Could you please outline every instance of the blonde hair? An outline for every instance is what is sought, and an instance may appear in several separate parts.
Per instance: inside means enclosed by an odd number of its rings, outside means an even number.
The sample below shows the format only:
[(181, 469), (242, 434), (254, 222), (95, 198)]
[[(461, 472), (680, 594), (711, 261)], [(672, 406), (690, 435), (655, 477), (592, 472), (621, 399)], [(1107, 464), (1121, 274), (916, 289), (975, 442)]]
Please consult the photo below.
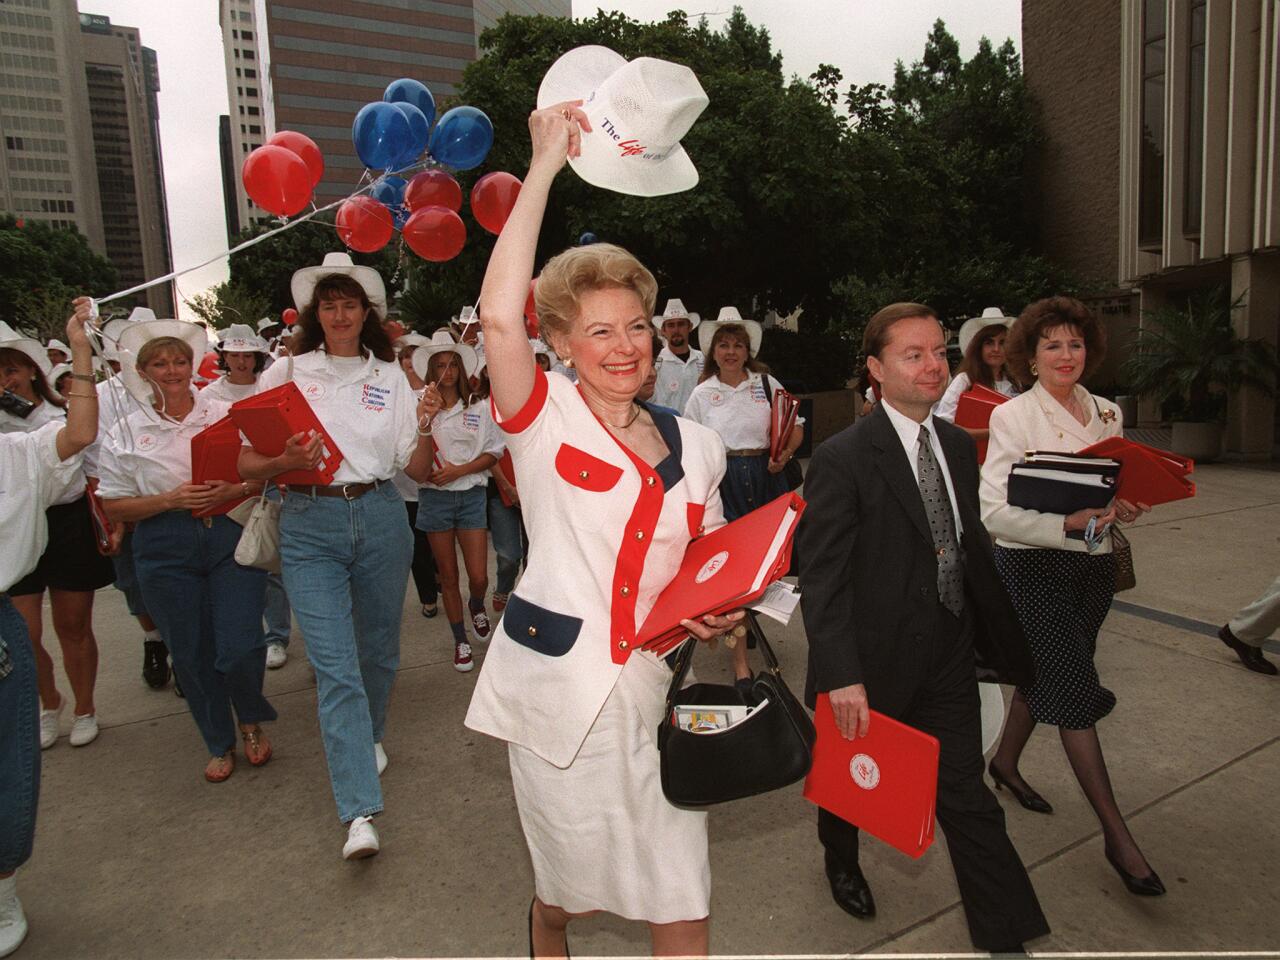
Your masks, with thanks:
[(139, 349), (136, 360), (136, 366), (140, 369), (148, 364), (161, 353), (166, 351), (175, 352), (185, 357), (190, 363), (194, 363), (194, 353), (189, 343), (179, 337), (164, 336), (154, 338), (148, 341)]
[(642, 302), (646, 318), (653, 315), (657, 293), (657, 281), (649, 270), (631, 253), (614, 244), (597, 243), (566, 250), (548, 261), (537, 280), (535, 291), (535, 302), (540, 326), (548, 335), (567, 336), (580, 313), (581, 295), (589, 291), (614, 288), (632, 290)]

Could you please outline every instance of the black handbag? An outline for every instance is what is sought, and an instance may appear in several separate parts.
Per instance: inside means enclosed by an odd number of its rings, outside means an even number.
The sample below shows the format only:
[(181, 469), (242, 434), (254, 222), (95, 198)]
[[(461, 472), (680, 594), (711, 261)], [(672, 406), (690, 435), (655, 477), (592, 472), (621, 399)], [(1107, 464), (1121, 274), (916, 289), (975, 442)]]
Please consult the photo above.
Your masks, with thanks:
[(756, 795), (784, 787), (805, 777), (811, 768), (816, 731), (811, 718), (783, 681), (779, 664), (762, 630), (749, 623), (767, 667), (753, 678), (750, 702), (759, 704), (745, 720), (715, 733), (695, 733), (675, 725), (673, 712), (676, 705), (716, 705), (743, 704), (747, 701), (735, 686), (697, 683), (681, 689), (698, 641), (689, 639), (679, 651), (658, 736), (662, 790), (669, 801), (680, 806), (700, 807)]

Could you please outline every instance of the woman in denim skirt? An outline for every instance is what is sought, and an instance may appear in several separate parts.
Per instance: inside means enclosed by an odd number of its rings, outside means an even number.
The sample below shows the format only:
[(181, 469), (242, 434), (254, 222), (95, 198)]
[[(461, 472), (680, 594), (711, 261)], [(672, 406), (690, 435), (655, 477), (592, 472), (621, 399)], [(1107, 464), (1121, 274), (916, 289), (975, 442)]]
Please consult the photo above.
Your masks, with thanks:
[[(426, 480), (431, 466), (431, 448), (417, 424), (422, 412), (381, 325), (386, 311), (385, 287), (374, 269), (354, 265), (346, 253), (327, 254), (322, 265), (296, 271), (290, 284), (299, 315), (292, 343), (295, 360), (275, 364), (258, 379), (263, 392), (293, 380), (343, 457), (329, 484), (290, 484), (284, 498), (280, 526), (280, 551), (285, 589), (299, 623), (316, 677), (319, 720), (332, 789), (341, 822), (348, 827), (343, 859), (365, 858), (379, 852), (379, 839), (371, 818), (384, 809), (379, 777), (388, 761), (382, 746), (391, 691), (399, 661), (399, 631), (413, 548), (402, 499), (391, 479), (399, 468), (418, 483)], [(315, 469), (323, 457), (322, 438), (301, 433), (291, 438), (279, 456), (266, 456), (244, 446), (240, 458), (240, 475), (264, 480), (289, 471)]]

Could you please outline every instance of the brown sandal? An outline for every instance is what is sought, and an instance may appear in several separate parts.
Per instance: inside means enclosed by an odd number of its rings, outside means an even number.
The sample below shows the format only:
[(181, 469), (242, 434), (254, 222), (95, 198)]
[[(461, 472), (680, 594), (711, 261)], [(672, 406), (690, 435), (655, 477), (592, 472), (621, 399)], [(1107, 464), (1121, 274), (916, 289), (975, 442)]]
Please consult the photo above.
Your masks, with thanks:
[(265, 765), (272, 758), (272, 746), (259, 724), (255, 724), (252, 728), (248, 729), (241, 728), (245, 754), (251, 765), (257, 767)]
[(233, 750), (229, 750), (225, 755), (211, 757), (204, 771), (204, 778), (211, 783), (218, 783), (226, 781), (232, 774), (235, 768), (235, 754)]

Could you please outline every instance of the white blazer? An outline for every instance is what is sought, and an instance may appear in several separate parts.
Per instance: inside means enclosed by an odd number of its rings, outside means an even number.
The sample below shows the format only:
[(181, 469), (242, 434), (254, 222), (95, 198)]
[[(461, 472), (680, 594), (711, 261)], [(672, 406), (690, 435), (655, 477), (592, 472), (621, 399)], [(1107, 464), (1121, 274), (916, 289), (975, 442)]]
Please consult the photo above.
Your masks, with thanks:
[[(1091, 395), (1084, 387), (1076, 384), (1075, 395), (1089, 419), (1083, 426), (1037, 382), (1030, 390), (996, 407), (991, 417), (988, 453), (981, 470), (980, 499), (984, 524), (1000, 546), (1015, 548), (1051, 548), (1083, 552), (1088, 550), (1083, 540), (1067, 537), (1063, 528), (1063, 516), (1010, 506), (1007, 501), (1007, 486), (1011, 466), (1032, 451), (1076, 452), (1103, 439), (1121, 435), (1123, 427), (1119, 408), (1109, 400)], [(1111, 552), (1111, 543), (1108, 535), (1098, 553)]]

